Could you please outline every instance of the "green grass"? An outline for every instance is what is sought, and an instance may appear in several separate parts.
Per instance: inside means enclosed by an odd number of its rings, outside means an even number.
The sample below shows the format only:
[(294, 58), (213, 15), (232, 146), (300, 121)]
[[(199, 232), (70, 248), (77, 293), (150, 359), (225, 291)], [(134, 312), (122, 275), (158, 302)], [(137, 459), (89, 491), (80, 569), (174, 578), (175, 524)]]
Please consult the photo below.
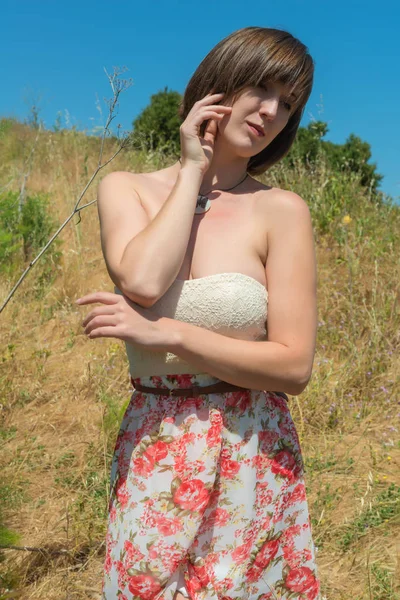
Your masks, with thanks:
[(338, 541), (339, 547), (344, 551), (348, 550), (350, 546), (368, 534), (373, 529), (381, 526), (385, 523), (400, 518), (400, 487), (396, 487), (395, 484), (391, 484), (388, 488), (377, 495), (361, 513), (345, 525), (345, 530)]

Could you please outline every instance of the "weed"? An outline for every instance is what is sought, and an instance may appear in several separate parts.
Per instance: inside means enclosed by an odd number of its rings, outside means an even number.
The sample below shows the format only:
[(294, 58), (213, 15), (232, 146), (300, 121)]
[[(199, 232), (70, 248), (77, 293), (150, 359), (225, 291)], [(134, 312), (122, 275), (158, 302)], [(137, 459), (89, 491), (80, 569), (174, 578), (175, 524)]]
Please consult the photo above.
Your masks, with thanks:
[(338, 542), (341, 549), (346, 550), (355, 542), (369, 533), (371, 529), (379, 527), (384, 523), (391, 520), (400, 514), (400, 487), (396, 487), (395, 484), (391, 484), (388, 488), (375, 497), (369, 504), (369, 506), (350, 522), (345, 527), (345, 531)]

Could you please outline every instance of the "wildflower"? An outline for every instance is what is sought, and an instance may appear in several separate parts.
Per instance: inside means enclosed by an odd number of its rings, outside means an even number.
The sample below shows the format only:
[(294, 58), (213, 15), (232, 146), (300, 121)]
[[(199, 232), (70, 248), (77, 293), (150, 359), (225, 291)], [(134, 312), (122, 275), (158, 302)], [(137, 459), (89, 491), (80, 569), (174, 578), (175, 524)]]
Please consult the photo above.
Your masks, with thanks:
[(391, 461), (389, 460), (391, 460), (391, 456), (388, 455), (387, 458), (387, 460)]
[(352, 219), (349, 215), (345, 215), (342, 220), (342, 223), (345, 225), (349, 224), (352, 220)]

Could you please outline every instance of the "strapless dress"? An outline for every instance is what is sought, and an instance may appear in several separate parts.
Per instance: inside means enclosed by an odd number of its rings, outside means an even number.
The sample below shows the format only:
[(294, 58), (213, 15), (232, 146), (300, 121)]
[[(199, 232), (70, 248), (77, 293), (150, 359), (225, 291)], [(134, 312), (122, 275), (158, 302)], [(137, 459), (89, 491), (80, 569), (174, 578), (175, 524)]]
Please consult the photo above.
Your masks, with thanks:
[[(319, 600), (320, 595), (304, 480), (304, 472), (299, 441), (287, 402), (277, 392), (249, 389), (204, 394), (194, 397), (178, 397), (135, 390), (124, 413), (116, 443), (111, 468), (109, 514), (102, 591), (102, 600), (174, 600), (177, 591), (190, 600), (266, 600), (270, 599)], [(235, 272), (217, 274), (191, 280), (175, 280), (165, 294), (150, 309), (154, 314), (181, 320), (234, 338), (265, 341), (268, 292), (262, 284), (250, 276)], [(140, 385), (152, 388), (203, 387), (218, 381), (210, 373), (201, 373), (172, 353), (150, 352), (127, 343), (131, 374)]]
[[(235, 272), (225, 272), (190, 280), (182, 280), (176, 279), (163, 296), (148, 310), (153, 314), (160, 317), (167, 317), (192, 324), (232, 338), (254, 341), (267, 340), (267, 315), (268, 293), (263, 284), (250, 276)], [(126, 350), (129, 362), (129, 368), (132, 378), (155, 375), (176, 374), (199, 374), (199, 369), (170, 352), (162, 352), (145, 349), (126, 342)], [(121, 291), (115, 288), (115, 293), (121, 294)]]

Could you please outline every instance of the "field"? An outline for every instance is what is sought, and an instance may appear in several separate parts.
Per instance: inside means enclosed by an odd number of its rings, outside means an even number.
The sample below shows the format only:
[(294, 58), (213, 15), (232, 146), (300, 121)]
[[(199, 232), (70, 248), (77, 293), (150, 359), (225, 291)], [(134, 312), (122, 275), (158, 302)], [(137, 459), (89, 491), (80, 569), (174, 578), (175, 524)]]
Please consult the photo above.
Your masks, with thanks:
[[(361, 185), (355, 173), (330, 173), (322, 157), (312, 167), (299, 164), (290, 170), (277, 165), (261, 180), (298, 193), (309, 203), (313, 219), (318, 263), (318, 338), (312, 379), (302, 395), (290, 398), (290, 406), (301, 440), (306, 468), (306, 480), (324, 598), (328, 600), (399, 600), (400, 472), (399, 418), (400, 414), (400, 206), (382, 202)], [(93, 290), (113, 290), (101, 253), (97, 212), (95, 203), (77, 214), (60, 234), (59, 259), (47, 262), (47, 275), (38, 261), (0, 316), (0, 436), (1, 458), (0, 493), (2, 544), (13, 547), (0, 550), (0, 599), (81, 600), (99, 597), (105, 537), (109, 469), (116, 433), (131, 392), (124, 346), (117, 340), (87, 340), (81, 329), (82, 316), (88, 312), (75, 306), (74, 299)], [(27, 194), (48, 194), (50, 215), (58, 225), (65, 220), (97, 165), (100, 140), (72, 130), (40, 131), (26, 182)], [(37, 132), (16, 122), (4, 126), (0, 141), (0, 192), (18, 191)], [(97, 183), (104, 173), (117, 170), (148, 171), (169, 165), (170, 158), (126, 148), (100, 173), (81, 203), (95, 200)], [(24, 267), (3, 257), (0, 298), (4, 300)], [(105, 144), (105, 157), (112, 155), (115, 139)]]

